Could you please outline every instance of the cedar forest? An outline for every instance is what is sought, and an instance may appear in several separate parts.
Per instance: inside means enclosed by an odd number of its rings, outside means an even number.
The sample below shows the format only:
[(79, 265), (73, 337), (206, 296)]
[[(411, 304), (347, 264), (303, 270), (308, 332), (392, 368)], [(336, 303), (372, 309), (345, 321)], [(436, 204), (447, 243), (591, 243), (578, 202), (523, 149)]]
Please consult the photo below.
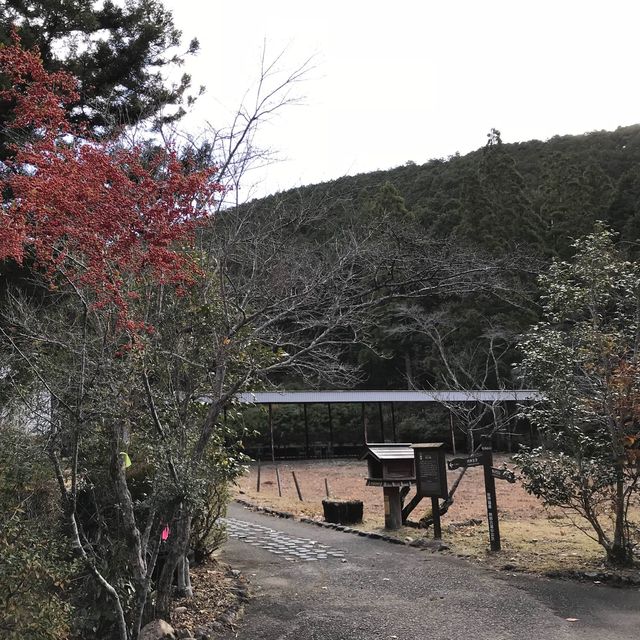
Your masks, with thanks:
[[(638, 239), (640, 235), (640, 125), (506, 145), (495, 128), (476, 152), (302, 187), (240, 205), (224, 204), (230, 185), (238, 183), (253, 151), (244, 144), (254, 129), (221, 129), (204, 142), (176, 136), (183, 113), (197, 98), (187, 75), (169, 87), (158, 70), (181, 63), (181, 56), (165, 54), (181, 42), (170, 15), (157, 0), (134, 0), (125, 6), (82, 0), (8, 0), (0, 5), (0, 143), (2, 202), (0, 233), (0, 447), (0, 604), (2, 637), (45, 639), (92, 637), (135, 640), (146, 621), (171, 617), (174, 575), (179, 593), (191, 593), (189, 563), (205, 560), (220, 542), (218, 518), (228, 497), (227, 485), (244, 470), (243, 443), (259, 441), (260, 411), (240, 411), (234, 400), (238, 392), (272, 387), (394, 389), (545, 387), (552, 398), (554, 376), (542, 369), (559, 349), (540, 354), (530, 331), (550, 345), (558, 325), (567, 332), (584, 316), (580, 296), (569, 302), (557, 293), (591, 278), (602, 285), (600, 324), (583, 352), (610, 333), (619, 341), (608, 356), (607, 380), (614, 379), (618, 396), (597, 414), (613, 416), (616, 430), (606, 432), (593, 417), (593, 399), (576, 429), (588, 428), (588, 447), (580, 454), (608, 469), (608, 482), (592, 492), (616, 489), (618, 516), (636, 493), (635, 361)], [(547, 458), (536, 448), (520, 458), (528, 489), (550, 504), (569, 505), (574, 496), (549, 492)], [(610, 537), (593, 509), (583, 514), (596, 530), (611, 563), (633, 562), (633, 538), (621, 520)], [(408, 439), (440, 438), (444, 409), (429, 416), (399, 413), (400, 430)], [(552, 409), (523, 416), (539, 427), (543, 444), (572, 452)], [(497, 425), (494, 413), (457, 415), (467, 437)], [(66, 57), (55, 56), (55, 45), (74, 35), (99, 32), (110, 34), (84, 48), (68, 47)], [(258, 127), (263, 113), (287, 105), (277, 94), (267, 94), (247, 122)], [(299, 418), (282, 410), (279, 437), (292, 442), (299, 436)], [(357, 416), (337, 413), (337, 437), (348, 441)], [(576, 382), (576, 403), (561, 410), (575, 417), (584, 405)], [(584, 365), (592, 381), (597, 372), (597, 358)], [(183, 56), (198, 53), (195, 40)]]

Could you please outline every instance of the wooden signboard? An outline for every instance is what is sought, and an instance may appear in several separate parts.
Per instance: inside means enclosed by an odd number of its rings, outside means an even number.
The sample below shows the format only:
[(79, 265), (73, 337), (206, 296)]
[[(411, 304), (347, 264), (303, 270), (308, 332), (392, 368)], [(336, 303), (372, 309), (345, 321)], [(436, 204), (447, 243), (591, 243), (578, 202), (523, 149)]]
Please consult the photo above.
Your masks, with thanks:
[(484, 466), (484, 459), (483, 454), (479, 453), (474, 453), (465, 458), (454, 458), (447, 462), (447, 466), (449, 470), (454, 470), (463, 467), (467, 467)]
[(415, 459), (416, 483), (417, 495), (421, 497), (443, 498), (447, 498), (448, 494), (445, 458), (444, 443), (422, 443), (424, 444), (413, 444)]

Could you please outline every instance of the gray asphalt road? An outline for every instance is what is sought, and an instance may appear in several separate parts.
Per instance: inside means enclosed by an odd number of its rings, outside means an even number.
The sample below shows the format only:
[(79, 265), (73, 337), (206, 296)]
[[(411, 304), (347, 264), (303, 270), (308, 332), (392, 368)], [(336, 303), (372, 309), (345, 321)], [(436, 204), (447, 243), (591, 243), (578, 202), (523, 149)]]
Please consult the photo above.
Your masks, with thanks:
[(603, 586), (507, 575), (476, 567), (455, 558), (258, 514), (233, 504), (229, 511), (229, 530), (232, 535), (223, 550), (222, 559), (243, 572), (250, 582), (253, 594), (241, 626), (223, 637), (247, 640), (409, 640), (508, 639), (529, 640), (638, 640), (640, 636), (640, 591), (608, 588)]

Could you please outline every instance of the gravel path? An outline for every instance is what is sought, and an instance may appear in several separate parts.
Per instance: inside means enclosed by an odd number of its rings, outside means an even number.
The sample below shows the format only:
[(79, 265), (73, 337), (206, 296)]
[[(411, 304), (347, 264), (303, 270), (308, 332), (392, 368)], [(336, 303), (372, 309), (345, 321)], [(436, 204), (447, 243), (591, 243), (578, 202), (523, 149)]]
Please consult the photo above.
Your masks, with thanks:
[(222, 559), (242, 571), (251, 583), (253, 596), (240, 627), (224, 635), (225, 640), (383, 640), (454, 640), (471, 638), (481, 640), (637, 640), (640, 626), (640, 592), (595, 585), (508, 575), (475, 567), (459, 559), (260, 514), (232, 504), (228, 517), (230, 538), (223, 551)]

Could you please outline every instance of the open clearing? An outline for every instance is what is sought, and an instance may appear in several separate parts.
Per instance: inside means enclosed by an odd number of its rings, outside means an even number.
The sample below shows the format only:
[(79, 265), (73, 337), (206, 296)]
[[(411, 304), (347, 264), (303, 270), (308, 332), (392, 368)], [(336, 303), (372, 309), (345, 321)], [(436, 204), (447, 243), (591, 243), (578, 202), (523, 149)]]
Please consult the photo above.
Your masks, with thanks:
[[(443, 540), (454, 554), (501, 569), (542, 573), (553, 571), (597, 571), (603, 569), (603, 553), (599, 545), (577, 529), (566, 516), (555, 510), (545, 509), (539, 500), (525, 492), (520, 483), (511, 484), (497, 480), (496, 485), (502, 544), (502, 552), (489, 553), (482, 467), (468, 469), (454, 496), (454, 503), (442, 520)], [(384, 517), (382, 488), (366, 486), (367, 462), (352, 460), (304, 460), (261, 464), (261, 492), (256, 492), (257, 464), (252, 464), (247, 475), (240, 480), (236, 492), (238, 496), (258, 506), (266, 507), (323, 520), (322, 500), (325, 496), (325, 478), (333, 498), (362, 500), (364, 504), (364, 522), (357, 527), (370, 531), (383, 531)], [(404, 527), (393, 534), (401, 537), (431, 537), (433, 531)], [(430, 507), (430, 500), (423, 500), (409, 518), (418, 521)], [(304, 501), (298, 499), (291, 471), (296, 474)], [(494, 456), (494, 466), (509, 462), (508, 456), (498, 454)], [(448, 480), (450, 488), (460, 471), (448, 471)], [(280, 475), (282, 498), (278, 494), (276, 465)]]

